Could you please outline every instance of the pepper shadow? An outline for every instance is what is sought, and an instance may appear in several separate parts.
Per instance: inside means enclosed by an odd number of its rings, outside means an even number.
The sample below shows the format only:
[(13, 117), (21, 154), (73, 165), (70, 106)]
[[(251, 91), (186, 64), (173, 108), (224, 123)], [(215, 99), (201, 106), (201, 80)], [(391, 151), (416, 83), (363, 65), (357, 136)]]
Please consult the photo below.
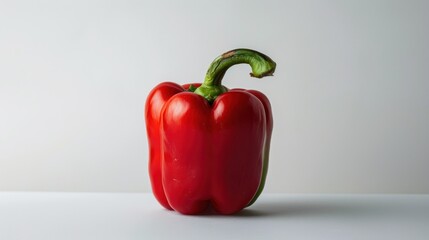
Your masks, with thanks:
[(232, 216), (239, 218), (247, 218), (280, 217), (282, 218), (287, 217), (291, 218), (296, 217), (312, 217), (335, 216), (367, 216), (379, 214), (385, 212), (386, 209), (383, 203), (375, 201), (370, 204), (366, 201), (362, 201), (362, 199), (358, 199), (347, 197), (340, 197), (339, 199), (331, 197), (323, 197), (325, 198), (307, 196), (307, 197), (287, 199), (281, 198), (268, 201), (263, 201), (247, 208)]

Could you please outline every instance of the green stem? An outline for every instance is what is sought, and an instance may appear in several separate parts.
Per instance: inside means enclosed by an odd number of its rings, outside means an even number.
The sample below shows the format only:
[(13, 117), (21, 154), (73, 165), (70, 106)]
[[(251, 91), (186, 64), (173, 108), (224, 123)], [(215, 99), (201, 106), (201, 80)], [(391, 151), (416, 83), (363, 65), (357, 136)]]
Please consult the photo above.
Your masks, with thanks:
[(275, 70), (276, 64), (272, 59), (265, 55), (256, 51), (248, 49), (236, 49), (227, 52), (216, 58), (211, 64), (206, 74), (205, 80), (200, 87), (195, 90), (195, 93), (205, 97), (209, 102), (213, 102), (220, 94), (227, 92), (227, 88), (222, 85), (222, 80), (227, 70), (233, 65), (245, 63), (250, 65), (252, 70), (249, 76), (260, 78), (267, 76), (272, 76)]

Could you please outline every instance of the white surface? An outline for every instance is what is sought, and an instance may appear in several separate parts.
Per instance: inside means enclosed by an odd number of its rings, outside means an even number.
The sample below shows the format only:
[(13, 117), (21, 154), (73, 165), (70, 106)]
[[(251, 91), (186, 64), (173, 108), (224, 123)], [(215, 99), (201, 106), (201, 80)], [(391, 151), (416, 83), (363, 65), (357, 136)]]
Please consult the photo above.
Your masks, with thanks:
[(264, 194), (255, 205), (234, 216), (207, 215), (203, 216), (186, 216), (162, 209), (150, 194), (125, 193), (0, 193), (0, 239), (14, 240), (19, 239), (43, 240), (52, 239), (58, 240), (69, 239), (137, 240), (148, 239), (263, 239), (329, 239), (402, 240), (406, 239), (425, 240), (429, 239), (429, 195), (306, 195)]
[(157, 83), (168, 80), (181, 83), (202, 81), (209, 64), (218, 55), (233, 48), (246, 47), (256, 49), (272, 57), (278, 65), (274, 78), (249, 79), (249, 66), (236, 66), (226, 73), (224, 84), (229, 87), (253, 88), (265, 92), (272, 102), (275, 122), (269, 173), (266, 192), (289, 192), (429, 193), (429, 66), (429, 1), (349, 0), (304, 0), (300, 1), (278, 0), (186, 0), (182, 1), (92, 0), (0, 0), (0, 191), (150, 191), (147, 174), (147, 145), (143, 117), (143, 104), (148, 93)]

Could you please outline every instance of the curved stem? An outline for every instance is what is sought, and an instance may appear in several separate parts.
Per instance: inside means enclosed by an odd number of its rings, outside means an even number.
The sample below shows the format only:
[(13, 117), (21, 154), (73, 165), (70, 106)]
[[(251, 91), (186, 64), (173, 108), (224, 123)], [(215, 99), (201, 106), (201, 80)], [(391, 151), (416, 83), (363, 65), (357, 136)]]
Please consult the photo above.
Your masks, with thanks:
[(252, 77), (261, 78), (267, 76), (272, 76), (275, 70), (276, 64), (274, 61), (267, 56), (259, 52), (249, 49), (236, 49), (227, 52), (216, 58), (211, 64), (206, 74), (205, 80), (200, 87), (195, 90), (196, 93), (206, 98), (211, 103), (217, 96), (227, 91), (226, 87), (222, 86), (222, 80), (227, 70), (232, 66), (238, 64), (245, 63), (250, 65), (252, 70), (250, 74)]

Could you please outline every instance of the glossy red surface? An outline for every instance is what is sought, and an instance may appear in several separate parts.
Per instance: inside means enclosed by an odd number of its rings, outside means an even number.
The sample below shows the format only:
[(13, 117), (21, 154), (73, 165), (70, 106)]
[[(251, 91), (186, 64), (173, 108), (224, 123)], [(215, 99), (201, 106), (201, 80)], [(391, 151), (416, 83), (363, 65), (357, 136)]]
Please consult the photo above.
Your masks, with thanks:
[[(269, 162), (267, 154), (272, 128), (272, 122), (271, 109), (267, 98), (261, 93), (253, 90), (249, 91), (238, 89), (233, 89), (217, 97), (212, 105), (203, 97), (194, 93), (186, 91), (189, 85), (182, 86), (168, 82), (160, 84), (152, 90), (147, 99), (145, 112), (147, 132), (149, 141), (149, 169), (153, 193), (159, 202), (167, 209), (173, 209), (184, 214), (198, 214), (203, 212), (210, 206), (217, 212), (223, 214), (230, 214), (240, 211), (248, 205), (263, 186), (266, 171), (263, 166)], [(201, 84), (192, 84), (197, 87)]]

